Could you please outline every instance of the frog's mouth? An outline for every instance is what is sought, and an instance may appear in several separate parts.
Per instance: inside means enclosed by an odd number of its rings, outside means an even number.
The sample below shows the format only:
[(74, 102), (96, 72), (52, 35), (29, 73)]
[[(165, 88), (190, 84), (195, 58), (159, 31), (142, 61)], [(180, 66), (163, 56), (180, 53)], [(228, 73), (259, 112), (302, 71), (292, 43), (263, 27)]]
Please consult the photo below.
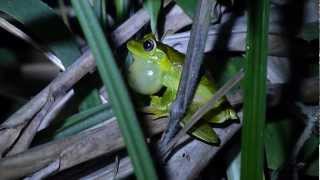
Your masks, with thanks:
[(133, 40), (131, 40), (127, 42), (127, 47), (130, 52), (133, 52), (137, 49), (138, 45), (137, 41)]
[(141, 43), (135, 40), (130, 40), (127, 44), (127, 48), (132, 55), (135, 61), (136, 60), (142, 60), (146, 59), (145, 55), (143, 53), (144, 51), (142, 46)]

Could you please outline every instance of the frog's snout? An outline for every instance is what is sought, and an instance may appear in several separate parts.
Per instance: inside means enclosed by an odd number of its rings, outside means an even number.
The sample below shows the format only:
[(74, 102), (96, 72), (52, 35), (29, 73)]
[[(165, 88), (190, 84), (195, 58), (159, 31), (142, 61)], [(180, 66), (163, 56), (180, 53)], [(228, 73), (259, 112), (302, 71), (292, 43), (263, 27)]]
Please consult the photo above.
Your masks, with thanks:
[(134, 40), (129, 40), (131, 41), (128, 41), (126, 45), (128, 50), (131, 52), (136, 52), (134, 51), (138, 48), (136, 47), (140, 44), (138, 42)]
[(129, 50), (130, 50), (130, 49), (133, 45), (133, 43), (130, 39), (130, 41), (128, 41), (126, 45)]

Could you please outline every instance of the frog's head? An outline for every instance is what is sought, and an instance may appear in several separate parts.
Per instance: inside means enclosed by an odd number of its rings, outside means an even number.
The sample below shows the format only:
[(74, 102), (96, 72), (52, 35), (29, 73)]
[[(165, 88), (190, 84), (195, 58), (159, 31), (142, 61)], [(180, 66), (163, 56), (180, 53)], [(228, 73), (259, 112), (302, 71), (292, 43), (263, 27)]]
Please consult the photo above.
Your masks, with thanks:
[(167, 58), (166, 54), (163, 50), (161, 44), (162, 43), (157, 42), (156, 38), (155, 38), (154, 34), (147, 34), (140, 40), (131, 40), (127, 43), (127, 47), (130, 52), (133, 56), (135, 61), (136, 60), (140, 60), (152, 62), (152, 63), (160, 65), (165, 62)]
[(134, 61), (129, 67), (129, 72), (128, 76), (129, 84), (133, 89), (139, 93), (148, 95), (153, 94), (157, 92), (161, 89), (162, 85), (161, 81), (162, 75), (164, 72), (163, 65), (167, 63), (167, 57), (164, 51), (160, 49), (161, 44), (156, 41), (154, 34), (147, 34), (140, 40), (131, 40), (127, 43), (127, 47), (129, 51), (133, 56)]

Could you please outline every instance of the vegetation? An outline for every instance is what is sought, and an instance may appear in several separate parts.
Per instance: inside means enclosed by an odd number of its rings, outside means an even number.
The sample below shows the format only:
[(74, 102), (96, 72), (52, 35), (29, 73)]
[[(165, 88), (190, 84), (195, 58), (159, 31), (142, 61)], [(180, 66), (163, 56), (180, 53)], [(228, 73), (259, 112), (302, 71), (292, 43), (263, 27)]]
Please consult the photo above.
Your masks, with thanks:
[[(2, 107), (0, 117), (0, 179), (19, 179), (27, 177), (38, 179), (146, 179), (226, 179), (230, 180), (267, 179), (319, 179), (319, 66), (318, 62), (319, 44), (318, 3), (312, 0), (296, 1), (264, 0), (260, 1), (168, 0), (70, 0), (2, 0), (0, 4), (0, 101)], [(146, 95), (139, 94), (130, 84), (130, 72), (137, 71), (139, 82), (150, 84), (150, 89), (163, 76), (152, 76), (146, 72), (158, 73), (158, 66), (139, 64), (132, 68), (138, 57), (125, 45), (132, 39), (141, 39), (151, 32), (157, 39), (140, 46), (148, 52), (158, 46), (169, 62), (179, 61), (185, 55), (183, 66), (173, 66), (180, 74), (166, 83), (177, 85), (173, 95), (167, 95), (164, 87)], [(210, 136), (213, 132), (216, 144), (209, 143), (191, 133), (200, 128), (203, 120), (213, 116), (212, 108), (221, 103), (215, 111), (230, 109), (237, 114), (237, 120), (210, 123)], [(204, 75), (214, 83), (215, 93), (206, 103), (199, 103), (196, 110), (193, 102), (206, 93), (196, 93), (199, 84), (212, 88), (201, 79)], [(164, 116), (162, 111), (150, 110), (152, 103), (170, 105)], [(220, 119), (230, 116), (221, 114)], [(181, 128), (180, 123), (189, 122)], [(169, 51), (170, 47), (178, 51)], [(204, 137), (208, 137), (204, 129)]]

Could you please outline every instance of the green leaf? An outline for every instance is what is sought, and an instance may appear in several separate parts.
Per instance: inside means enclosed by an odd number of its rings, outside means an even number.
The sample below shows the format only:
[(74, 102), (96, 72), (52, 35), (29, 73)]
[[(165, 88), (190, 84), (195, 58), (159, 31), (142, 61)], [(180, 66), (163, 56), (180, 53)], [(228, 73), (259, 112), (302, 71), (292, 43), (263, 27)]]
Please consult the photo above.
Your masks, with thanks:
[(0, 48), (0, 65), (6, 65), (14, 63), (17, 59), (17, 55), (13, 50), (6, 48)]
[(153, 33), (156, 33), (157, 31), (158, 16), (160, 11), (161, 5), (161, 0), (144, 0), (144, 9), (146, 9), (150, 16), (151, 28)]
[(319, 176), (319, 161), (318, 157), (320, 156), (317, 156), (311, 163), (307, 165), (307, 167), (305, 171), (305, 175), (306, 174), (310, 176), (320, 177)]
[(265, 148), (267, 164), (269, 169), (275, 170), (281, 167), (283, 164), (287, 159), (292, 151), (294, 145), (296, 140), (297, 135), (299, 134), (299, 130), (296, 124), (292, 123), (293, 121), (290, 119), (280, 119), (276, 118), (271, 122), (266, 125), (265, 136)]
[(51, 51), (53, 51), (58, 58), (61, 59), (62, 63), (66, 66), (70, 65), (76, 58), (80, 56), (80, 51), (77, 46), (73, 37), (65, 25), (62, 20), (53, 10), (40, 0), (2, 0), (0, 3), (0, 10), (8, 14), (24, 25), (43, 43), (48, 46)]
[[(215, 82), (218, 87), (221, 87), (230, 79), (236, 74), (240, 71), (240, 69), (244, 68), (244, 64), (245, 58), (240, 56), (238, 57), (231, 57), (227, 59), (214, 59), (214, 61), (209, 61), (210, 63), (214, 63), (207, 66), (209, 66), (213, 76)], [(231, 93), (235, 91), (235, 90), (239, 88), (240, 84), (239, 85), (232, 89), (231, 92)]]
[(195, 14), (197, 5), (197, 0), (175, 0), (175, 1), (183, 10), (190, 18), (193, 18), (194, 14)]
[(129, 1), (127, 0), (115, 0), (114, 3), (115, 3), (116, 11), (116, 16), (118, 21), (120, 21), (124, 18), (125, 18), (128, 13), (128, 11)]
[(54, 139), (59, 139), (64, 138), (68, 136), (70, 136), (92, 127), (98, 124), (110, 119), (113, 115), (110, 105), (101, 105), (89, 109), (72, 116), (66, 120), (62, 127), (57, 130), (54, 134)]
[(319, 37), (319, 26), (318, 22), (312, 22), (314, 23), (310, 23), (306, 24), (303, 26), (301, 34), (299, 34), (300, 37), (308, 41), (315, 40), (313, 39), (318, 39)]
[(267, 39), (269, 16), (269, 1), (267, 0), (258, 1), (254, 0), (248, 0), (248, 22), (247, 27), (248, 27), (246, 47), (246, 58), (244, 86), (244, 99), (243, 122), (241, 148), (241, 179), (246, 180), (250, 179), (259, 180), (263, 180), (264, 148), (264, 130), (266, 111), (266, 80), (268, 43)]
[(98, 71), (104, 83), (109, 96), (113, 111), (116, 117), (128, 151), (128, 153), (132, 161), (135, 173), (138, 179), (150, 180), (157, 179), (156, 173), (149, 153), (140, 127), (127, 91), (126, 90), (125, 85), (115, 61), (115, 59), (99, 24), (87, 0), (73, 0), (71, 1), (83, 31), (97, 64)]
[(306, 142), (301, 151), (301, 161), (305, 162), (306, 163), (305, 174), (309, 175), (310, 176), (319, 176), (319, 136), (314, 134), (313, 134)]
[(107, 25), (107, 13), (106, 8), (107, 0), (94, 0), (93, 5), (96, 15), (99, 21), (101, 26), (102, 26), (103, 30), (105, 30)]
[[(85, 110), (89, 108), (97, 106), (101, 104), (101, 100), (100, 99), (98, 90), (95, 88), (93, 89), (92, 89), (90, 93), (86, 96), (80, 105), (79, 109), (80, 111)], [(91, 87), (86, 87), (89, 88)]]
[(110, 104), (102, 104), (97, 106), (89, 108), (78, 113), (72, 116), (65, 120), (61, 126), (57, 131), (62, 131), (62, 130), (77, 124), (84, 120), (89, 118), (95, 114), (96, 114), (104, 110), (106, 110), (111, 109), (111, 108)]
[(318, 149), (319, 145), (319, 136), (312, 134), (311, 136), (306, 142), (301, 150), (301, 157), (302, 155), (301, 159), (304, 161), (306, 161), (311, 158)]

